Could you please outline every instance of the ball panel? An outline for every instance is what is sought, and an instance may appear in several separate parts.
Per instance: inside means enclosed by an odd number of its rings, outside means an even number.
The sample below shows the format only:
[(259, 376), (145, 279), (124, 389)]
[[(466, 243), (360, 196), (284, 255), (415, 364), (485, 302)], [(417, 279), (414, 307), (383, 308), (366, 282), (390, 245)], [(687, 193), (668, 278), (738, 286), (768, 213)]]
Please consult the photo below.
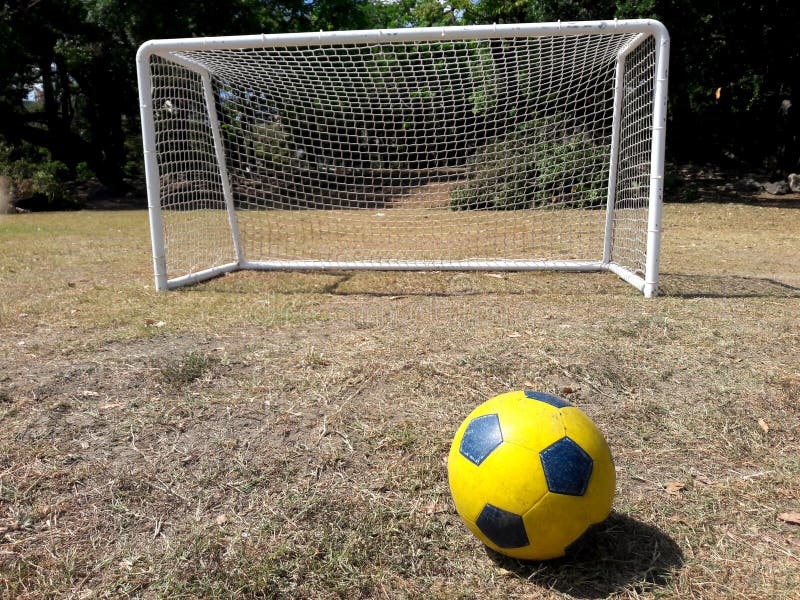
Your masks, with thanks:
[(582, 496), (587, 488), (592, 474), (593, 462), (591, 456), (574, 441), (568, 437), (564, 437), (539, 452), (549, 492), (575, 496)]
[(475, 524), (483, 535), (495, 546), (504, 550), (525, 547), (529, 542), (522, 516), (499, 508), (490, 504), (486, 504), (476, 520)]
[(503, 442), (503, 436), (501, 430), (498, 414), (494, 413), (476, 417), (469, 422), (462, 436), (459, 451), (462, 455), (476, 465), (480, 465), (493, 450)]
[(549, 404), (528, 398), (524, 392), (518, 391), (507, 395), (501, 408), (497, 408), (504, 440), (517, 444), (537, 452), (553, 443), (565, 435), (564, 425), (560, 410)]
[(524, 393), (520, 391), (511, 391), (496, 396), (484, 402), (474, 409), (467, 418), (467, 421), (477, 416), (493, 413), (501, 413), (507, 405), (509, 401), (519, 398)]
[(616, 482), (615, 469), (611, 452), (602, 434), (587, 415), (575, 407), (563, 409), (565, 425), (568, 435), (593, 458), (593, 473), (584, 495), (589, 518), (592, 524), (601, 522), (609, 515), (612, 506)]
[(565, 407), (572, 406), (572, 404), (562, 398), (541, 392), (527, 390), (523, 392), (527, 398), (543, 402), (559, 409)]
[(556, 494), (547, 494), (523, 516), (523, 521), (529, 534), (530, 544), (525, 550), (525, 554), (517, 557), (535, 560), (546, 560), (563, 556), (568, 546), (576, 539), (583, 534), (590, 524), (590, 520), (585, 511), (585, 498), (578, 496), (568, 496)]
[(505, 442), (493, 451), (480, 466), (476, 466), (458, 451), (458, 447), (454, 441), (448, 460), (448, 473), (451, 493), (457, 510), (465, 521), (474, 522), (487, 503), (507, 511), (522, 515), (547, 492), (546, 482), (538, 454), (518, 445)]

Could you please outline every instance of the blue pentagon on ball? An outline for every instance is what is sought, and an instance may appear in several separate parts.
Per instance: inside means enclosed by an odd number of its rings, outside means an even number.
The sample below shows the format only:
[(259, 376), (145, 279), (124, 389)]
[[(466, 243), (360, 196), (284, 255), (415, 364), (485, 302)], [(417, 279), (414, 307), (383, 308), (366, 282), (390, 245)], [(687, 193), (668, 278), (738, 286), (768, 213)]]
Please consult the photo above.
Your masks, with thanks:
[(503, 438), (498, 415), (493, 413), (474, 418), (464, 431), (459, 450), (461, 454), (475, 465), (479, 465), (503, 442)]
[(575, 496), (582, 496), (586, 490), (593, 470), (593, 460), (581, 447), (568, 437), (564, 437), (543, 450), (539, 453), (549, 492)]
[(522, 516), (494, 506), (487, 503), (474, 523), (488, 539), (499, 547), (507, 549), (526, 547), (529, 543)]
[(527, 390), (524, 393), (525, 397), (548, 404), (558, 409), (572, 406), (571, 403), (559, 397), (546, 393)]

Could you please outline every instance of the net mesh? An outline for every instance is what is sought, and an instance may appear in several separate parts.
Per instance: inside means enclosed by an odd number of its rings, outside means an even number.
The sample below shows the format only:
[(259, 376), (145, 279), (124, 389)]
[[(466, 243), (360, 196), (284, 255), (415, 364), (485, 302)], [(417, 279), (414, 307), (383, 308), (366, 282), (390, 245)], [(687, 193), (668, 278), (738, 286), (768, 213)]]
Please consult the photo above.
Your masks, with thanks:
[(156, 153), (158, 158), (160, 198), (168, 272), (169, 277), (179, 276), (233, 261), (234, 256), (219, 167), (216, 157), (206, 101), (200, 76), (180, 66), (154, 56), (151, 64)]
[[(176, 53), (176, 60), (209, 70), (214, 94), (212, 110), (216, 111), (242, 247), (247, 261), (303, 260), (395, 264), (425, 260), (434, 266), (454, 261), (601, 260), (603, 249), (611, 147), (616, 58), (634, 35), (613, 34), (394, 43), (384, 42), (242, 49), (189, 50)], [(169, 277), (174, 277), (235, 260), (207, 105), (200, 75), (167, 59), (152, 58), (153, 108)], [(650, 154), (654, 57), (652, 37), (627, 57), (612, 259), (633, 270), (644, 270)]]
[(655, 42), (651, 37), (632, 51), (625, 59), (623, 102), (620, 123), (620, 139), (612, 247), (614, 261), (643, 277), (646, 258), (652, 139), (652, 123), (655, 59)]

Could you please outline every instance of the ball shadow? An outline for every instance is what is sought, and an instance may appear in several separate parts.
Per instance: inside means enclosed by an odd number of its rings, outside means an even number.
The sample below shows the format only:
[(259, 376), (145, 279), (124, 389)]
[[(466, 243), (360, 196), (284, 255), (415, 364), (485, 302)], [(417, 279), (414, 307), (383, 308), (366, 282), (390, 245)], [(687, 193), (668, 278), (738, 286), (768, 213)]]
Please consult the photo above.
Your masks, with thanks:
[(518, 576), (542, 587), (585, 599), (603, 598), (625, 589), (645, 590), (663, 585), (668, 582), (674, 571), (683, 565), (683, 555), (677, 543), (659, 529), (613, 511), (607, 520), (591, 528), (569, 548), (565, 557), (549, 561), (521, 561), (507, 557), (487, 548), (487, 553), (497, 564)]

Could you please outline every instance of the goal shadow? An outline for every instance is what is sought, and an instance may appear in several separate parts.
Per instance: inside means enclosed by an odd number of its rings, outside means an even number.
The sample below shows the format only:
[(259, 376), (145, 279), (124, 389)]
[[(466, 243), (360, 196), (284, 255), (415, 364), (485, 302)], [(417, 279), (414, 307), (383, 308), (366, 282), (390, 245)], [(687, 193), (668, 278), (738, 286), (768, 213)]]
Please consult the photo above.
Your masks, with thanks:
[(800, 298), (800, 288), (773, 279), (730, 275), (689, 275), (673, 273), (661, 273), (659, 280), (659, 296), (685, 298)]
[[(600, 272), (578, 274), (569, 272), (539, 271), (486, 272), (474, 271), (345, 271), (335, 270), (313, 271), (239, 271), (216, 279), (217, 283), (205, 283), (183, 288), (188, 291), (210, 285), (220, 293), (236, 294), (266, 289), (275, 294), (302, 295), (328, 295), (336, 297), (363, 297), (396, 299), (408, 297), (429, 298), (445, 298), (517, 296), (521, 297), (554, 293), (576, 296), (594, 296), (598, 294), (637, 294), (613, 274)], [(570, 286), (564, 286), (568, 279)]]
[(593, 527), (571, 546), (566, 557), (549, 561), (522, 561), (509, 558), (487, 548), (487, 553), (494, 562), (517, 576), (545, 589), (550, 589), (579, 598), (593, 599), (606, 597), (628, 588), (643, 590), (667, 584), (674, 572), (681, 568), (684, 563), (683, 553), (675, 541), (659, 529), (622, 514), (613, 511), (608, 519), (602, 523)]

